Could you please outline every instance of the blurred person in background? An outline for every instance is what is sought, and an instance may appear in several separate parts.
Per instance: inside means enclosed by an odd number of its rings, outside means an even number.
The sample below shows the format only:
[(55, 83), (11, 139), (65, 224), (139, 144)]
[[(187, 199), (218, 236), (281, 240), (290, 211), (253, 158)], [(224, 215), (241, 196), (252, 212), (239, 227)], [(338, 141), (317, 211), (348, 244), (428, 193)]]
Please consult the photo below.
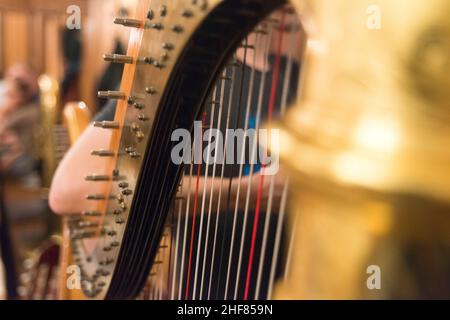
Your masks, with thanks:
[(32, 173), (36, 170), (38, 164), (38, 160), (36, 156), (36, 139), (40, 118), (37, 77), (33, 70), (27, 66), (22, 64), (12, 66), (7, 72), (3, 81), (2, 96), (0, 99), (0, 145), (3, 150), (0, 160), (0, 171), (3, 177), (18, 180), (25, 184), (36, 184), (36, 175)]
[(38, 186), (40, 182), (39, 176), (37, 172), (38, 164), (36, 136), (39, 130), (40, 118), (40, 111), (38, 97), (38, 89), (37, 76), (31, 68), (23, 64), (17, 64), (8, 69), (1, 83), (0, 98), (0, 249), (1, 253), (0, 266), (0, 298), (16, 298), (16, 271), (8, 221), (3, 190), (6, 183), (16, 184), (26, 186)]

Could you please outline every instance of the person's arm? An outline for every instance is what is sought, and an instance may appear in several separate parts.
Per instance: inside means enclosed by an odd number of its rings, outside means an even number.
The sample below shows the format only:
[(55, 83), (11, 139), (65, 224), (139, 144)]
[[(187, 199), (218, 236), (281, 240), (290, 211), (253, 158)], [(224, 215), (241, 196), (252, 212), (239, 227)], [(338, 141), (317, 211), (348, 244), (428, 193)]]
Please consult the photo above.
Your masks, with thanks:
[(107, 162), (112, 159), (103, 157), (93, 156), (90, 154), (92, 150), (105, 149), (109, 148), (111, 136), (111, 132), (91, 125), (85, 131), (70, 149), (61, 162), (55, 173), (50, 190), (49, 199), (49, 203), (52, 210), (58, 214), (78, 214), (84, 211), (95, 210), (97, 203), (94, 201), (89, 201), (85, 198), (87, 194), (92, 194), (103, 193), (107, 183), (97, 182), (88, 182), (84, 180), (86, 176), (92, 174), (107, 174), (105, 170)]
[[(224, 212), (229, 209), (233, 213), (237, 202), (239, 211), (240, 210), (245, 210), (249, 185), (251, 182), (249, 200), (247, 209), (251, 211), (255, 209), (259, 190), (261, 185), (260, 207), (262, 211), (266, 210), (269, 200), (272, 199), (272, 212), (275, 213), (279, 211), (280, 202), (286, 179), (286, 175), (281, 171), (273, 177), (267, 175), (262, 178), (261, 173), (256, 173), (251, 176), (242, 176), (240, 181), (238, 177), (234, 177), (231, 182), (231, 189), (229, 189), (230, 178), (221, 179), (218, 177), (212, 178), (210, 177), (205, 179), (202, 175), (198, 180), (198, 190), (196, 189), (197, 181), (197, 176), (190, 177), (186, 175), (182, 181), (179, 197), (184, 198), (184, 206), (190, 196), (190, 213), (193, 210), (196, 194), (198, 198), (196, 214), (201, 213), (201, 208), (205, 189), (206, 193), (205, 206), (204, 210), (208, 211), (210, 200), (211, 188), (213, 192), (212, 212)], [(270, 186), (272, 179), (274, 184), (272, 191)], [(221, 195), (220, 204), (218, 197), (219, 192)], [(239, 201), (237, 201), (238, 190), (239, 188)], [(228, 197), (228, 190), (231, 190), (230, 196)], [(219, 204), (219, 210), (216, 209)], [(204, 187), (206, 182), (206, 190)]]
[[(68, 152), (60, 164), (54, 176), (50, 190), (49, 200), (50, 206), (56, 214), (78, 214), (83, 211), (96, 210), (96, 202), (86, 200), (85, 195), (103, 193), (107, 183), (85, 181), (85, 177), (90, 174), (104, 174), (107, 158), (90, 156), (91, 150), (108, 148), (111, 136), (110, 131), (97, 128), (90, 126)], [(216, 211), (218, 202), (217, 195), (222, 183), (222, 194), (219, 212), (227, 209), (229, 179), (208, 178), (206, 188), (208, 206), (211, 188), (214, 188), (213, 212)], [(245, 208), (245, 202), (248, 184), (252, 181), (251, 194), (251, 201), (248, 206), (250, 210), (254, 209), (256, 196), (261, 178), (260, 174), (254, 174), (252, 178), (242, 176), (240, 189), (239, 206), (241, 210)], [(182, 184), (182, 197), (191, 197), (191, 206), (193, 206), (196, 187), (196, 177), (184, 177)], [(281, 194), (284, 177), (281, 173), (275, 177), (275, 184), (273, 198), (273, 210), (276, 212)], [(261, 205), (264, 209), (269, 198), (271, 176), (264, 176)], [(239, 181), (237, 177), (232, 180), (230, 199), (232, 210), (234, 209)], [(199, 180), (198, 196), (200, 201), (197, 209), (200, 213), (201, 201), (203, 194), (205, 180), (202, 176)], [(189, 183), (191, 183), (189, 194)]]

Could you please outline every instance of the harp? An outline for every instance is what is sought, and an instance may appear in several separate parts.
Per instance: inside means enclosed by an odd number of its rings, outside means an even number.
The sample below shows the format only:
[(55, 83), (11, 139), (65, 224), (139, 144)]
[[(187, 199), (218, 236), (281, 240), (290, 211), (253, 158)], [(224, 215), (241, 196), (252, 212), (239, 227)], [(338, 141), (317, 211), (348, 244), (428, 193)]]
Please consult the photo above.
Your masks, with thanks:
[[(276, 277), (285, 273), (289, 255), (290, 233), (284, 222), (289, 182), (283, 176), (265, 175), (266, 165), (262, 163), (245, 164), (245, 149), (249, 159), (254, 159), (259, 137), (248, 142), (246, 137), (236, 140), (246, 147), (235, 153), (235, 161), (243, 160), (227, 168), (226, 164), (214, 164), (219, 138), (212, 139), (211, 128), (239, 129), (259, 129), (262, 123), (283, 114), (289, 101), (296, 97), (300, 56), (295, 46), (301, 45), (301, 27), (294, 7), (284, 0), (200, 1), (140, 1), (138, 19), (118, 18), (114, 22), (133, 29), (127, 56), (105, 55), (106, 60), (126, 64), (120, 91), (99, 92), (100, 97), (118, 100), (115, 121), (100, 121), (93, 125), (112, 131), (111, 145), (101, 150), (92, 150), (93, 156), (108, 158), (106, 172), (97, 172), (85, 178), (91, 183), (103, 183), (105, 193), (86, 195), (86, 199), (98, 203), (97, 210), (84, 212), (70, 222), (73, 257), (80, 270), (82, 290), (87, 298), (102, 299), (255, 299), (270, 298)], [(199, 133), (197, 140), (207, 141), (206, 153), (211, 154), (210, 148), (215, 148), (215, 155), (202, 162), (203, 144), (197, 149), (194, 145), (187, 154), (188, 164), (177, 163), (172, 157), (176, 141), (172, 140), (175, 129)]]

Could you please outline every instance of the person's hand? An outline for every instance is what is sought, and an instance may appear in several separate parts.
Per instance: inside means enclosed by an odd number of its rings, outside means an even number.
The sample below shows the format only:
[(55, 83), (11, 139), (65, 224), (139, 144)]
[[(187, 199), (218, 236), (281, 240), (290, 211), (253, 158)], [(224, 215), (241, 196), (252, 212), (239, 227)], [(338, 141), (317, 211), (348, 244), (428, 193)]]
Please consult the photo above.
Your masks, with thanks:
[[(284, 186), (286, 179), (281, 172), (273, 176), (267, 175), (263, 176), (259, 173), (253, 174), (251, 178), (247, 176), (241, 178), (241, 185), (239, 204), (240, 208), (245, 208), (245, 202), (249, 183), (251, 183), (250, 191), (251, 193), (250, 197), (249, 210), (255, 210), (257, 202), (259, 202), (260, 212), (265, 212), (268, 208), (269, 202), (271, 202), (271, 212), (276, 214), (279, 210)], [(238, 184), (238, 179), (236, 179), (234, 183)], [(237, 190), (237, 186), (232, 188)], [(258, 195), (260, 192), (259, 200), (258, 199)]]

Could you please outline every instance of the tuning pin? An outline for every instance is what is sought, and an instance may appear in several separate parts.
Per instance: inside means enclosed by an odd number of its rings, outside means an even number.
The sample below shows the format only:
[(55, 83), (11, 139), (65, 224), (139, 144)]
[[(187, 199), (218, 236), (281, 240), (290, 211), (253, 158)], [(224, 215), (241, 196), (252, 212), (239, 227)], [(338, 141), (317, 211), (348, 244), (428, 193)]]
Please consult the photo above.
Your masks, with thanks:
[(152, 64), (155, 60), (153, 58), (149, 57), (144, 57), (140, 60), (143, 60), (141, 61), (147, 64)]
[(150, 26), (150, 28), (156, 29), (157, 30), (161, 30), (163, 27), (161, 23), (151, 23)]
[(160, 56), (162, 61), (166, 61), (170, 58), (169, 57), (168, 51), (163, 51), (165, 52), (162, 52)]
[(117, 247), (121, 244), (117, 241), (112, 241), (114, 242), (111, 242), (110, 246), (115, 247)]
[(89, 175), (85, 177), (86, 182), (87, 181), (107, 181), (111, 180), (111, 177), (108, 175)]
[(96, 211), (86, 211), (82, 212), (83, 217), (84, 216), (97, 217), (103, 215), (100, 212)]
[(108, 259), (108, 258), (99, 262), (100, 265), (105, 266), (110, 264), (114, 262), (114, 260), (112, 259)]
[(119, 126), (118, 122), (112, 121), (96, 121), (93, 123), (94, 127), (98, 127), (106, 129), (118, 129), (119, 127)]
[(112, 237), (117, 235), (117, 232), (113, 230), (111, 230), (107, 232), (107, 235)]
[(105, 99), (125, 99), (126, 96), (124, 92), (118, 91), (113, 91), (110, 90), (106, 91), (99, 91), (98, 94), (98, 98)]
[(139, 130), (139, 132), (138, 130), (135, 134), (138, 141), (142, 141), (144, 137), (145, 136), (143, 132)]
[(126, 182), (121, 182), (118, 184), (119, 188), (126, 188), (130, 185)]
[(150, 119), (149, 118), (143, 114), (139, 114), (138, 116), (138, 120), (142, 121), (146, 121)]
[(79, 228), (85, 228), (98, 227), (99, 225), (99, 224), (95, 222), (85, 221), (81, 221), (77, 223), (76, 227)]
[(155, 60), (154, 62), (153, 60), (153, 66), (159, 69), (160, 69), (164, 68), (164, 64), (160, 62)]
[(133, 63), (133, 58), (130, 56), (119, 54), (104, 54), (103, 59), (106, 61), (116, 63), (130, 64)]
[(146, 87), (145, 89), (146, 93), (150, 94), (151, 95), (157, 94), (156, 93), (156, 89), (153, 87)]
[(140, 154), (136, 152), (133, 152), (129, 153), (129, 156), (134, 159), (136, 159), (140, 157)]
[(79, 240), (88, 238), (92, 238), (96, 236), (96, 233), (94, 232), (81, 232), (83, 233), (79, 233), (71, 235), (71, 239), (74, 240)]
[(191, 10), (187, 9), (186, 9), (182, 11), (181, 15), (184, 17), (189, 18), (193, 16), (193, 14)]
[(161, 17), (162, 15), (162, 17), (166, 16), (167, 12), (167, 7), (166, 5), (162, 5), (158, 8), (160, 9), (158, 10)]
[(136, 122), (132, 122), (130, 127), (133, 132), (136, 132), (140, 130), (140, 128), (139, 124), (136, 123)]
[(172, 27), (172, 31), (177, 32), (175, 33), (180, 33), (184, 30), (182, 26), (180, 25), (173, 25)]
[(126, 196), (131, 195), (132, 194), (132, 190), (128, 189), (124, 189), (123, 191), (122, 189), (122, 194)]
[(172, 50), (174, 47), (172, 43), (165, 42), (162, 44), (162, 48), (166, 50)]
[(115, 18), (113, 22), (116, 24), (119, 24), (124, 26), (129, 27), (139, 28), (143, 26), (143, 22), (139, 20), (135, 19), (125, 18)]
[(118, 218), (114, 221), (118, 224), (122, 224), (125, 223), (125, 220), (122, 218)]
[(148, 9), (150, 10), (148, 11), (146, 16), (148, 20), (152, 20), (154, 16), (154, 13), (152, 9)]
[(110, 272), (105, 270), (101, 270), (101, 275), (103, 276), (107, 276), (111, 273)]
[(91, 155), (95, 156), (106, 157), (112, 157), (116, 154), (113, 151), (109, 150), (99, 149), (101, 150), (95, 150), (91, 151)]
[(118, 194), (116, 198), (119, 203), (121, 203), (125, 201), (125, 199), (123, 195), (122, 194)]
[(101, 194), (94, 194), (90, 195), (87, 195), (86, 198), (88, 200), (104, 200), (106, 199), (105, 195)]

